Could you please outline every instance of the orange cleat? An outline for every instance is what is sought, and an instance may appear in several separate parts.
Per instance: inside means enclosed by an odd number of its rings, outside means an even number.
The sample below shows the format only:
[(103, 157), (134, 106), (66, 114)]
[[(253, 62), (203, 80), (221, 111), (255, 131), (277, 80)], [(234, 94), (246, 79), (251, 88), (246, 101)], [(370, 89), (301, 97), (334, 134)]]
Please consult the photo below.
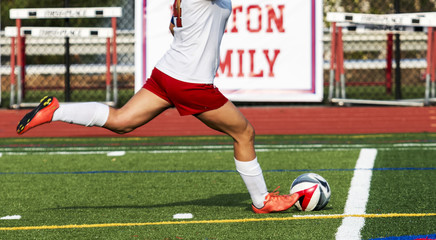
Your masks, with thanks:
[(254, 207), (256, 206), (252, 205), (252, 208), (255, 213), (261, 214), (275, 212), (279, 212), (284, 211), (290, 208), (299, 200), (300, 196), (297, 192), (291, 195), (277, 195), (280, 193), (276, 190), (280, 187), (277, 187), (274, 191), (270, 193), (265, 197), (264, 206), (265, 207), (259, 208), (261, 209)]
[(28, 113), (22, 118), (17, 127), (17, 133), (22, 134), (34, 127), (47, 123), (51, 122), (53, 117), (54, 111), (59, 108), (59, 104), (58, 100), (54, 97), (45, 96), (40, 102), (40, 104), (30, 112)]

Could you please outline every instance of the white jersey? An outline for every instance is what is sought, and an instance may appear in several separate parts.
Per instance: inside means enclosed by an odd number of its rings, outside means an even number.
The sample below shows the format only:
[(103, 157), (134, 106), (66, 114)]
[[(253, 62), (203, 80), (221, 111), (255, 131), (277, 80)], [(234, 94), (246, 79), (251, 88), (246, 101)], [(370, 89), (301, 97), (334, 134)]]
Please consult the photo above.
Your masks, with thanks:
[(226, 27), (227, 21), (232, 11), (231, 0), (180, 0), (180, 12), (175, 11), (173, 18), (174, 26), (174, 38), (170, 48), (157, 64), (156, 68), (168, 75), (178, 80), (193, 83), (213, 83), (214, 78), (220, 62), (220, 45)]

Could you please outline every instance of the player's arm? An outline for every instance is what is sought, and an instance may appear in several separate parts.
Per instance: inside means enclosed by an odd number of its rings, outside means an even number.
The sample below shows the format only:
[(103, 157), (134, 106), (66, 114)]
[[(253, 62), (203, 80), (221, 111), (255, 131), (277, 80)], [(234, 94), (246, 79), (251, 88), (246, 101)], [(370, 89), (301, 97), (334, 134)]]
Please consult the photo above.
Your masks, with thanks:
[(173, 36), (174, 36), (174, 28), (176, 26), (172, 23), (170, 23), (169, 28), (170, 31)]
[(169, 29), (172, 35), (174, 36), (174, 30), (175, 24), (174, 23), (174, 19), (175, 18), (171, 17), (170, 26), (169, 24)]
[(174, 0), (173, 9), (173, 15), (170, 22), (169, 29), (172, 35), (174, 36), (174, 28), (176, 24), (174, 18), (175, 17), (180, 17), (181, 13), (180, 10), (181, 0)]

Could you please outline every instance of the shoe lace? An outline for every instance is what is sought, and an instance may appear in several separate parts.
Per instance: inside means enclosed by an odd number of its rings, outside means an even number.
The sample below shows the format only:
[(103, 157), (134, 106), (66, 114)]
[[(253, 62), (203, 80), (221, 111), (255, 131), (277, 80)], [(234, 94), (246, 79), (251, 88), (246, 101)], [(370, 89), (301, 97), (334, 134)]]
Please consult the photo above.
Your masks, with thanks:
[(278, 199), (279, 195), (279, 191), (277, 190), (281, 187), (279, 185), (275, 190), (268, 194), (267, 201), (273, 201), (277, 199)]

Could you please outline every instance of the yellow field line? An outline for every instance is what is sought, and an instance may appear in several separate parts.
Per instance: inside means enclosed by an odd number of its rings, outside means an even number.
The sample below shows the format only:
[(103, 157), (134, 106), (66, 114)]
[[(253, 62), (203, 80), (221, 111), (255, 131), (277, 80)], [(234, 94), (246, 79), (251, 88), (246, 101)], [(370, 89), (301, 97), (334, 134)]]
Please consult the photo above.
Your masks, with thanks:
[(170, 221), (156, 222), (134, 223), (113, 223), (93, 224), (71, 225), (63, 225), (41, 226), (34, 226), (12, 227), (0, 227), (0, 230), (5, 231), (28, 230), (62, 229), (94, 228), (115, 227), (147, 226), (156, 225), (171, 225), (194, 224), (205, 224), (228, 223), (242, 223), (253, 222), (276, 221), (304, 220), (323, 219), (338, 219), (348, 217), (375, 218), (383, 218), (406, 217), (423, 217), (436, 216), (436, 213), (391, 213), (387, 214), (372, 214), (350, 215), (345, 215), (341, 214), (335, 215), (307, 215), (277, 218), (258, 218), (236, 219), (210, 220), (186, 221)]

